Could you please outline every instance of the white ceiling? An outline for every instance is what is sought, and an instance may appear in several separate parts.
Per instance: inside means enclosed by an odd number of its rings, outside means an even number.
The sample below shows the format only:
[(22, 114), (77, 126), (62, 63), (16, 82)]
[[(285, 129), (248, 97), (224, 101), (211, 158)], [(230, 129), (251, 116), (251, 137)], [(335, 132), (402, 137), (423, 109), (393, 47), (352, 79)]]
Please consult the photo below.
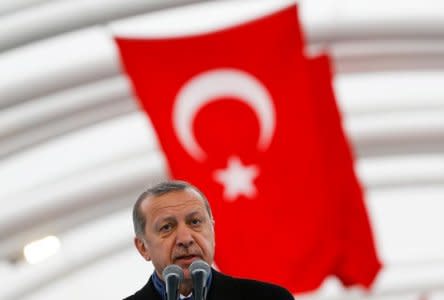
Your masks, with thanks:
[[(0, 213), (0, 299), (79, 299), (87, 293), (96, 298), (120, 298), (136, 291), (146, 280), (153, 267), (140, 260), (132, 246), (130, 208), (136, 197), (149, 183), (167, 176), (166, 164), (149, 121), (138, 109), (133, 98), (129, 81), (121, 71), (113, 35), (126, 33), (135, 26), (146, 35), (167, 36), (207, 31), (230, 25), (291, 3), (284, 0), (212, 1), (173, 10), (151, 11), (198, 1), (79, 0), (75, 1), (11, 0), (0, 3), (0, 200), (2, 207)], [(374, 299), (417, 299), (426, 290), (430, 299), (444, 299), (444, 241), (442, 237), (444, 200), (444, 3), (440, 1), (300, 0), (301, 21), (309, 43), (307, 54), (325, 50), (333, 56), (336, 68), (334, 85), (340, 107), (344, 115), (344, 126), (357, 155), (356, 169), (366, 189), (366, 202), (375, 232), (378, 249), (386, 267), (377, 281), (372, 294)], [(25, 243), (50, 234), (60, 236), (62, 250), (54, 257), (38, 265), (28, 265), (23, 262), (11, 263), (19, 254)], [(310, 299), (358, 299), (363, 297), (361, 291), (344, 291), (334, 279), (329, 279)]]

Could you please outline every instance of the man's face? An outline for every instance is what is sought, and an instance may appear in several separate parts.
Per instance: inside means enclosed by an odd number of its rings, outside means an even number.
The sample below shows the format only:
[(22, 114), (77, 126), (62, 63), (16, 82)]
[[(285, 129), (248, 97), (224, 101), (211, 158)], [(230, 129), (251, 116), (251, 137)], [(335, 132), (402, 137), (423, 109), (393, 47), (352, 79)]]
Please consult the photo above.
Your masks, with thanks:
[(137, 248), (142, 256), (147, 260), (151, 260), (160, 277), (165, 267), (171, 264), (178, 264), (184, 271), (185, 279), (189, 279), (190, 275), (188, 269), (189, 265), (195, 260), (202, 259), (211, 265), (214, 257), (214, 233), (213, 222), (208, 213), (205, 207), (204, 201), (198, 193), (191, 189), (171, 192), (157, 197), (148, 197), (141, 204), (141, 211), (144, 215), (146, 220), (145, 232), (143, 240), (136, 238), (135, 242)]

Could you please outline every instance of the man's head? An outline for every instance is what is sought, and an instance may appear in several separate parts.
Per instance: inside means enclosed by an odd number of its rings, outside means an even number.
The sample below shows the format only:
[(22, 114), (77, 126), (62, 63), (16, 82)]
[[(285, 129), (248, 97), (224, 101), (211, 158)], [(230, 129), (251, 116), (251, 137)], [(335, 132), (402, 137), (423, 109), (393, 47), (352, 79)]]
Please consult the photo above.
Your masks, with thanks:
[(214, 236), (213, 219), (210, 207), (206, 198), (197, 188), (185, 182), (179, 181), (170, 181), (155, 185), (140, 195), (133, 208), (133, 218), (135, 234), (135, 245), (141, 255), (148, 261), (152, 261), (158, 275), (161, 276), (163, 269), (170, 264), (176, 264), (184, 268), (185, 280), (190, 279), (187, 269), (193, 260), (202, 259), (211, 265), (214, 257)]

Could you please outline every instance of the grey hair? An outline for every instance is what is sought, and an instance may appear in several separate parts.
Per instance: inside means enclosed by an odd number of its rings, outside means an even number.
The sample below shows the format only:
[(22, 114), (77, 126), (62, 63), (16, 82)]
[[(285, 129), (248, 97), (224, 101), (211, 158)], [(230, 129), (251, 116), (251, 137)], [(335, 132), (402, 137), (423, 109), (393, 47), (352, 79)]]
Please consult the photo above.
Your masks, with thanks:
[(175, 180), (176, 181), (166, 181), (158, 183), (150, 187), (139, 196), (133, 207), (133, 213), (132, 211), (134, 229), (136, 236), (141, 237), (144, 235), (145, 231), (146, 220), (140, 208), (142, 202), (148, 197), (152, 196), (156, 197), (161, 196), (168, 193), (178, 191), (182, 191), (188, 189), (193, 190), (199, 194), (204, 201), (204, 204), (207, 211), (211, 220), (213, 219), (211, 208), (207, 199), (205, 195), (196, 187), (188, 182)]

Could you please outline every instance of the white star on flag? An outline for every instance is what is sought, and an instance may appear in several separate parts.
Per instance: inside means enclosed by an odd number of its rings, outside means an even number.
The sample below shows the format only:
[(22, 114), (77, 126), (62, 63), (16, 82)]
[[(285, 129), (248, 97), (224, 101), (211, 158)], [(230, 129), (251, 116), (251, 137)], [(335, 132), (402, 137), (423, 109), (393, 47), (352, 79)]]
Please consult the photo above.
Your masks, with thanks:
[(224, 198), (229, 201), (233, 201), (241, 195), (243, 195), (249, 198), (252, 198), (256, 195), (257, 191), (253, 181), (259, 174), (259, 169), (256, 165), (244, 166), (238, 156), (231, 156), (228, 160), (226, 169), (221, 169), (214, 171), (213, 176), (215, 180), (223, 185), (224, 189)]

